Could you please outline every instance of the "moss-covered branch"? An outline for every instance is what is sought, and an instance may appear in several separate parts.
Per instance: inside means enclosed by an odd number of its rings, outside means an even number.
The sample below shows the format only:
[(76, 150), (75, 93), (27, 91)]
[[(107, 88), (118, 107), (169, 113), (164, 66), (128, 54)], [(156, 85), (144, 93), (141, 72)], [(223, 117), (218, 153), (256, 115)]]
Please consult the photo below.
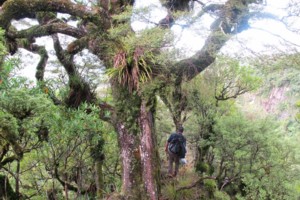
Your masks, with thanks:
[(24, 0), (9, 0), (3, 3), (2, 10), (0, 14), (0, 24), (2, 28), (7, 29), (12, 19), (19, 19), (28, 17), (35, 13), (42, 11), (53, 12), (66, 13), (71, 15), (76, 16), (94, 23), (101, 26), (106, 19), (101, 18), (107, 15), (100, 10), (91, 10), (87, 9), (84, 5), (76, 4), (68, 0), (34, 0), (30, 1)]
[(208, 38), (206, 40), (204, 45), (202, 49), (195, 53), (195, 55), (189, 58), (182, 60), (175, 65), (173, 70), (171, 70), (181, 77), (185, 77), (190, 80), (214, 62), (216, 57), (220, 50), (226, 43), (230, 39), (232, 35), (236, 34), (238, 31), (237, 29), (247, 22), (249, 13), (248, 5), (257, 1), (245, 1), (229, 0), (223, 6), (219, 5), (217, 9), (221, 9), (219, 12), (221, 13), (214, 23), (213, 27), (211, 27), (212, 31)]
[(56, 55), (58, 59), (64, 67), (68, 75), (69, 79), (69, 84), (70, 90), (69, 95), (66, 100), (66, 104), (69, 106), (73, 107), (77, 107), (83, 102), (91, 102), (94, 98), (94, 96), (92, 92), (88, 83), (81, 78), (78, 72), (75, 64), (73, 60), (73, 55), (64, 50), (61, 46), (59, 39), (57, 35), (52, 35), (52, 37), (54, 44), (54, 48), (56, 52)]
[(22, 47), (33, 53), (35, 53), (39, 54), (40, 58), (40, 60), (37, 65), (36, 69), (37, 69), (35, 76), (38, 81), (43, 81), (44, 79), (44, 75), (45, 69), (48, 59), (48, 54), (44, 46), (40, 46), (32, 43), (25, 39), (23, 39), (23, 40), (27, 41), (22, 43), (24, 44), (20, 44), (17, 46)]
[(57, 33), (59, 33), (71, 36), (77, 38), (83, 37), (85, 34), (85, 32), (84, 31), (77, 28), (71, 26), (65, 23), (58, 22), (60, 23), (53, 23), (42, 25), (40, 25), (34, 26), (28, 29), (15, 32), (16, 31), (8, 31), (7, 35), (12, 38), (32, 38), (46, 36)]

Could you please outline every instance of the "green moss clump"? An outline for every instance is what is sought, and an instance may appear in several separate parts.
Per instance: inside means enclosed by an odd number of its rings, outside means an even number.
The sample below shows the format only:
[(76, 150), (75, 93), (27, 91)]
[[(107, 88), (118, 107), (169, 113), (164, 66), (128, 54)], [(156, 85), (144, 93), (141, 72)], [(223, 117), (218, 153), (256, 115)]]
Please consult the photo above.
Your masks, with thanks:
[(195, 168), (197, 169), (195, 170), (201, 173), (205, 173), (209, 172), (210, 167), (209, 166), (207, 163), (203, 162), (198, 162)]
[(214, 198), (214, 194), (217, 188), (217, 184), (215, 180), (207, 179), (209, 180), (204, 180), (204, 187), (208, 194), (209, 198)]

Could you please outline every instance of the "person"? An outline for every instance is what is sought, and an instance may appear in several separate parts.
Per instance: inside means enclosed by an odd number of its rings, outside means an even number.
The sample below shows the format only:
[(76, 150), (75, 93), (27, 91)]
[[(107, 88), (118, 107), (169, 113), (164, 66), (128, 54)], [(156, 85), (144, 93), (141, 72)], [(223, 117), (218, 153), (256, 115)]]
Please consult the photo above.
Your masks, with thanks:
[[(179, 127), (177, 133), (172, 133), (169, 137), (166, 143), (165, 148), (165, 152), (167, 153), (168, 157), (168, 172), (169, 176), (174, 177), (178, 174), (179, 169), (179, 165), (180, 159), (181, 159), (185, 158), (186, 150), (186, 139), (183, 135), (184, 129), (183, 127)], [(178, 138), (181, 143), (180, 151), (177, 153), (172, 152), (172, 145), (174, 145), (174, 141), (178, 140)], [(173, 174), (173, 172), (173, 163), (175, 163), (175, 169)]]

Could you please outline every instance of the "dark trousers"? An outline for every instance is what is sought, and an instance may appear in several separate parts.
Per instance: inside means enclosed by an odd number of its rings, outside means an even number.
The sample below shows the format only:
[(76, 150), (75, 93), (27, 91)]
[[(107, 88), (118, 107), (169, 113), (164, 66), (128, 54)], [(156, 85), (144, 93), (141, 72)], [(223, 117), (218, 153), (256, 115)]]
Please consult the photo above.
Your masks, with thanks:
[(174, 175), (177, 175), (178, 174), (179, 166), (179, 160), (180, 160), (179, 156), (176, 156), (178, 155), (171, 153), (173, 152), (168, 151), (169, 158), (167, 159), (169, 159), (168, 172), (169, 174), (173, 174), (173, 163), (175, 163), (175, 168)]

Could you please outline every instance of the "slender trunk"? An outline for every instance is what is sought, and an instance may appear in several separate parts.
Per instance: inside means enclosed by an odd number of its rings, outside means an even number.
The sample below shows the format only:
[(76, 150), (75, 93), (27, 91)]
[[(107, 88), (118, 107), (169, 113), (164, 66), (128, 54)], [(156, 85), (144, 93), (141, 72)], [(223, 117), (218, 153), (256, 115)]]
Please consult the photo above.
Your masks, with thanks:
[[(140, 147), (141, 151), (142, 171), (142, 175), (147, 196), (148, 199), (154, 200), (158, 199), (158, 192), (160, 168), (158, 155), (156, 152), (156, 141), (154, 131), (154, 118), (153, 114), (155, 114), (150, 110), (153, 109), (146, 106), (149, 106), (148, 101), (143, 100), (141, 104), (140, 112), (139, 121), (141, 132), (141, 142)], [(156, 106), (151, 104), (150, 104), (152, 106)]]
[(66, 183), (68, 182), (68, 176), (66, 172), (65, 175), (65, 182), (66, 180), (64, 188), (65, 192), (65, 199), (68, 200), (69, 199), (68, 196), (68, 188)]
[(97, 191), (97, 197), (98, 199), (102, 199), (103, 197), (103, 190), (104, 186), (103, 173), (102, 169), (103, 161), (96, 161), (95, 164), (95, 175)]
[(19, 199), (20, 195), (20, 162), (18, 159), (17, 163), (16, 176), (15, 181), (16, 179), (16, 181), (15, 193), (19, 196), (18, 197), (17, 199)]

